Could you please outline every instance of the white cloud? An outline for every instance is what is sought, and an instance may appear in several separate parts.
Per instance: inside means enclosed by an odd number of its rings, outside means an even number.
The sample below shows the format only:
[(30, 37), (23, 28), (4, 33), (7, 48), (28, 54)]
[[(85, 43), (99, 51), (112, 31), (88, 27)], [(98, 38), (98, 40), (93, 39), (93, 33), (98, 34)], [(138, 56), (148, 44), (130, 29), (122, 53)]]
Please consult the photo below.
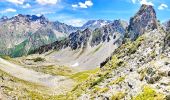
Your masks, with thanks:
[(84, 2), (86, 3), (85, 4), (90, 7), (93, 6), (93, 2), (89, 0)]
[(77, 4), (73, 4), (72, 7), (74, 8), (78, 8), (78, 5)]
[(37, 0), (35, 1), (42, 5), (49, 5), (47, 4), (51, 5), (54, 5), (58, 3), (60, 1), (58, 0)]
[(65, 21), (66, 24), (78, 27), (81, 27), (85, 22), (85, 20), (83, 19), (70, 19), (67, 21)]
[(41, 12), (35, 15), (38, 15), (36, 16), (41, 15), (45, 15), (50, 14), (54, 14), (56, 12), (52, 12), (48, 11), (50, 12)]
[(86, 23), (87, 20), (82, 18), (76, 18), (72, 16), (66, 15), (60, 15), (54, 18), (56, 20), (57, 17), (57, 20), (67, 24), (70, 25), (77, 27), (81, 27), (82, 25)]
[(142, 5), (143, 4), (148, 5), (152, 5), (153, 7), (154, 3), (153, 5), (153, 0), (131, 0), (133, 4), (136, 4), (137, 2), (141, 4)]
[(82, 8), (88, 8), (86, 4), (81, 2), (79, 2), (79, 7)]
[(6, 1), (16, 4), (21, 4), (22, 5), (23, 4), (25, 0), (6, 0)]
[(0, 11), (0, 13), (7, 13), (12, 12), (16, 12), (18, 10), (11, 8), (7, 8), (9, 9), (6, 9), (2, 11)]
[(140, 0), (140, 4), (151, 5), (153, 6), (154, 4), (153, 5), (152, 0)]
[(159, 10), (163, 10), (169, 7), (167, 6), (169, 5), (163, 4), (161, 4), (158, 8)]
[(24, 8), (31, 8), (31, 5), (28, 3), (22, 6)]
[(135, 4), (136, 2), (136, 0), (132, 0), (132, 3)]
[(93, 6), (93, 2), (90, 0), (86, 0), (84, 3), (80, 2), (77, 4), (73, 4), (72, 7), (75, 8), (87, 8)]

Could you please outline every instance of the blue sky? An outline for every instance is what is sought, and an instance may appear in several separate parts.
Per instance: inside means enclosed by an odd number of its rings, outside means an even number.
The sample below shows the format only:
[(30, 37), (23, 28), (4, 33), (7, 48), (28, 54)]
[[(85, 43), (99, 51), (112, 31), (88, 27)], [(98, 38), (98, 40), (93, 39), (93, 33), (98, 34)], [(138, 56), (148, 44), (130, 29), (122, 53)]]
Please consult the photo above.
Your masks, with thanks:
[(11, 17), (20, 14), (40, 15), (42, 14), (48, 18), (49, 20), (54, 21), (58, 20), (58, 21), (75, 26), (80, 26), (86, 22), (87, 20), (98, 19), (112, 20), (119, 19), (129, 21), (130, 17), (132, 17), (139, 9), (141, 5), (142, 4), (153, 5), (157, 13), (157, 18), (163, 22), (169, 19), (170, 19), (170, 0), (0, 0), (0, 16), (6, 16)]

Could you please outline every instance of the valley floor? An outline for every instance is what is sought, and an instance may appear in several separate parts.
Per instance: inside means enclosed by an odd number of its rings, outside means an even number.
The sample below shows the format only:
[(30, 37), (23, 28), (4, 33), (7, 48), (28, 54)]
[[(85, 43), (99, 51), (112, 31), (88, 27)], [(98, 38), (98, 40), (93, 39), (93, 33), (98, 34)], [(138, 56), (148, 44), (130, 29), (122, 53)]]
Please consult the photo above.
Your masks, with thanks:
[[(66, 93), (72, 89), (79, 83), (85, 80), (92, 74), (93, 74), (99, 70), (97, 69), (86, 71), (79, 71), (63, 66), (59, 66), (49, 62), (44, 61), (40, 56), (33, 58), (32, 55), (28, 62), (23, 58), (25, 57), (20, 58), (16, 58), (14, 59), (6, 56), (4, 59), (0, 58), (0, 81), (1, 91), (3, 92), (0, 92), (3, 99), (7, 98), (8, 99), (25, 99), (23, 98), (30, 99), (36, 99), (40, 100), (45, 99), (45, 100), (50, 98), (56, 100), (54, 99), (56, 95), (61, 95)], [(27, 60), (29, 59), (26, 56)]]

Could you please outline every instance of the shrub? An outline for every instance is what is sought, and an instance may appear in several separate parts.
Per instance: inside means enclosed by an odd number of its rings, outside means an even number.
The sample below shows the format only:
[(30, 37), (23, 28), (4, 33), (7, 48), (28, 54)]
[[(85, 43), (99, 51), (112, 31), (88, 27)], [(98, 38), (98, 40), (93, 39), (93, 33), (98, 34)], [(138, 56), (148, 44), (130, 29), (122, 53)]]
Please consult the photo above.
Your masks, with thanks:
[(45, 61), (45, 58), (38, 57), (32, 60), (35, 62), (38, 62)]
[(118, 92), (112, 96), (111, 99), (112, 100), (119, 100), (125, 97), (125, 93), (121, 92)]

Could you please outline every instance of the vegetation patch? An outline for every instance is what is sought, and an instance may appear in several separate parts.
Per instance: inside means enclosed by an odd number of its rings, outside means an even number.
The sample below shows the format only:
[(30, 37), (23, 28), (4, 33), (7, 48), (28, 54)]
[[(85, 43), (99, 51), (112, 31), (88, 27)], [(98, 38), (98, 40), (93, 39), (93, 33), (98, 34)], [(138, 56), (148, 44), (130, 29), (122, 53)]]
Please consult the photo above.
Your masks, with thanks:
[(125, 79), (125, 77), (118, 77), (117, 79), (109, 83), (109, 85), (119, 84), (119, 83), (124, 81)]
[(99, 71), (99, 68), (95, 68), (97, 69), (85, 71), (76, 73), (70, 76), (70, 78), (76, 80), (78, 82), (82, 82), (86, 80), (90, 75), (94, 74)]
[(45, 66), (31, 67), (32, 68), (28, 67), (30, 69), (36, 70), (34, 71), (41, 72), (47, 74), (49, 74), (55, 76), (59, 76), (57, 75), (64, 76), (70, 76), (75, 73), (75, 71), (65, 66), (61, 66), (47, 65), (49, 66)]
[(122, 45), (117, 49), (115, 50), (114, 54), (117, 54), (118, 55), (118, 59), (119, 58), (132, 54), (134, 54), (138, 48), (142, 43), (145, 39), (145, 37), (143, 36), (139, 36), (141, 37), (138, 37), (136, 41), (126, 41), (128, 42)]
[(35, 62), (40, 62), (45, 61), (45, 58), (39, 57), (35, 58), (32, 60)]
[(6, 60), (11, 60), (11, 57), (9, 56), (0, 54), (0, 57)]
[(26, 40), (24, 41), (18, 45), (16, 45), (13, 49), (12, 47), (10, 56), (13, 57), (19, 57), (28, 53), (27, 52), (25, 49), (25, 47), (28, 43), (28, 40)]
[(143, 92), (138, 95), (131, 100), (164, 100), (165, 96), (162, 94), (156, 92), (155, 90), (148, 86), (146, 86), (143, 88)]
[(122, 92), (118, 92), (114, 94), (111, 98), (111, 100), (119, 100), (123, 99), (126, 95), (126, 94)]

